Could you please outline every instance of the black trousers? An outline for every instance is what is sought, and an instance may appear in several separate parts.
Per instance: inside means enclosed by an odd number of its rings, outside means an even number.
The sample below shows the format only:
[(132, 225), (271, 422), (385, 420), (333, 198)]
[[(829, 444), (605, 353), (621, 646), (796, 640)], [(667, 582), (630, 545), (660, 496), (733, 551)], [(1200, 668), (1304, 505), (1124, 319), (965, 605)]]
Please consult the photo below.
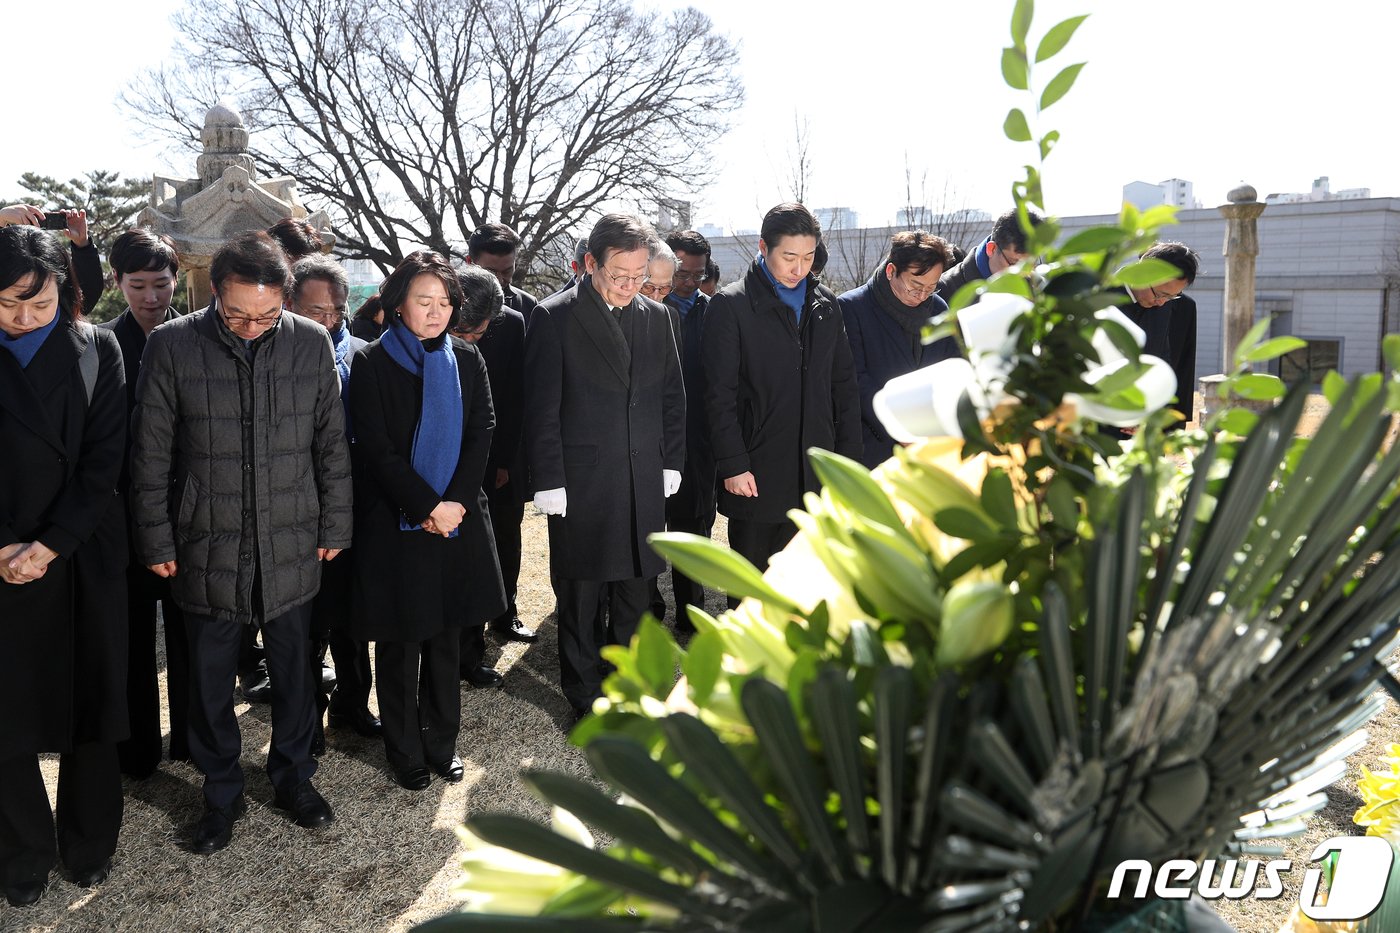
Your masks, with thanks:
[[(704, 590), (702, 585), (684, 575), (672, 567), (671, 571), (677, 623), (684, 626), (686, 617), (684, 607), (689, 604), (704, 609)], [(667, 523), (669, 531), (692, 533), (707, 538), (711, 536), (715, 515), (712, 508), (707, 516), (698, 516), (686, 514), (673, 516), (668, 515)]]
[[(356, 640), (349, 634), (350, 612), (350, 597), (353, 576), (350, 550), (345, 550), (333, 560), (321, 564), (321, 588), (311, 605), (311, 674), (318, 699), (318, 710), (324, 710), (328, 702), (335, 712), (351, 714), (366, 711), (372, 683), (372, 674), (368, 643)], [(320, 691), (321, 663), (328, 646), (336, 672), (336, 686), (333, 696), (328, 698)]]
[(159, 577), (143, 566), (134, 566), (127, 570), (127, 603), (129, 634), (127, 689), (130, 737), (117, 745), (121, 772), (139, 778), (146, 778), (155, 771), (162, 757), (162, 738), (158, 668), (156, 660), (157, 604), (161, 607), (166, 653), (167, 694), (170, 717), (170, 759), (188, 760), (189, 652), (183, 613), (171, 598), (169, 581)]
[[(796, 534), (797, 528), (789, 519), (779, 523), (757, 522), (730, 518), (728, 526), (729, 547), (744, 557), (761, 572), (765, 571), (772, 555), (782, 550)], [(737, 607), (739, 600), (731, 597), (727, 600), (730, 608)]]
[(598, 581), (558, 578), (556, 589), (558, 600), (558, 637), (562, 692), (576, 710), (587, 710), (602, 693), (603, 669), (599, 650), (608, 643), (627, 644), (635, 633), (642, 616), (648, 609), (651, 578), (638, 578), (616, 581)]
[[(239, 761), (242, 748), (241, 736), (234, 710), (233, 693), (241, 640), (247, 625), (194, 614), (186, 616), (190, 648), (191, 694), (189, 743), (192, 761), (205, 776), (203, 792), (208, 806), (227, 808), (244, 789), (244, 776)], [(268, 669), (274, 687), (271, 698), (272, 738), (266, 769), (271, 782), (279, 794), (289, 797), (298, 785), (315, 774), (317, 763), (310, 753), (316, 706), (310, 674), (309, 656), (310, 603), (293, 608), (274, 618), (264, 620), (261, 628)]]
[(517, 601), (518, 580), (521, 566), (522, 544), (521, 528), (524, 512), (524, 503), (513, 479), (498, 489), (494, 488), (494, 477), (490, 477), (488, 500), (491, 523), (507, 601), (507, 609), (491, 623), (496, 626), (507, 627), (518, 614)]
[(116, 744), (80, 744), (60, 758), (56, 822), (47, 795), (37, 755), (0, 760), (0, 880), (7, 887), (44, 880), (60, 856), (70, 871), (85, 872), (99, 867), (115, 853), (123, 810), (122, 784)]
[(424, 642), (376, 641), (376, 686), (387, 761), (394, 768), (400, 770), (449, 761), (455, 753), (461, 718), (459, 672), (459, 630), (455, 627), (445, 629)]

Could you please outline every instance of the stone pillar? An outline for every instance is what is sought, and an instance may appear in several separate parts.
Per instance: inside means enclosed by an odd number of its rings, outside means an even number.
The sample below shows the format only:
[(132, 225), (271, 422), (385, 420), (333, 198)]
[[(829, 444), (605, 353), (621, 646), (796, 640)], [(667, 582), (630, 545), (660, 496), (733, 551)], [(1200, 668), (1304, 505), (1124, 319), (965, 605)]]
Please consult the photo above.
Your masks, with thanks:
[(1226, 265), (1223, 299), (1222, 344), (1222, 373), (1232, 372), (1235, 351), (1254, 323), (1255, 305), (1255, 265), (1258, 252), (1257, 219), (1267, 206), (1258, 201), (1256, 190), (1251, 186), (1242, 184), (1226, 195), (1230, 203), (1217, 208), (1227, 221), (1227, 229), (1223, 249)]

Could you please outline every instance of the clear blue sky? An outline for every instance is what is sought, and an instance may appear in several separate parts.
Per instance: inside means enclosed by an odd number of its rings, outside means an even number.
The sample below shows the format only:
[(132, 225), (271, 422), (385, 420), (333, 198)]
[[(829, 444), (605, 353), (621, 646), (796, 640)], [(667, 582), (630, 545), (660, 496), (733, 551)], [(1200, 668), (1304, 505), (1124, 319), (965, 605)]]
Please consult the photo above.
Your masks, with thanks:
[[(1400, 195), (1400, 128), (1397, 124), (1392, 44), (1400, 32), (1400, 4), (1378, 0), (1319, 5), (1188, 0), (1165, 4), (1120, 0), (1040, 0), (1032, 37), (1065, 15), (1092, 13), (1062, 61), (1090, 61), (1071, 95), (1048, 111), (1044, 128), (1059, 129), (1064, 139), (1046, 166), (1050, 209), (1065, 214), (1115, 211), (1124, 182), (1181, 177), (1192, 181), (1203, 205), (1214, 206), (1242, 179), (1261, 192), (1306, 190), (1315, 176), (1330, 175), (1333, 188), (1370, 187), (1375, 196)], [(764, 209), (781, 198), (795, 115), (810, 123), (813, 168), (809, 205), (854, 207), (868, 223), (889, 220), (904, 198), (906, 157), (931, 206), (1003, 208), (1030, 147), (1008, 143), (1000, 133), (1007, 107), (1022, 101), (1000, 81), (999, 50), (1006, 42), (1010, 0), (907, 2), (876, 0), (830, 7), (746, 0), (709, 0), (696, 4), (739, 43), (748, 103), (721, 148), (721, 179), (698, 199), (695, 221), (750, 228)], [(44, 4), (12, 4), (5, 14), (7, 36), (26, 36), (26, 48), (93, 50), (103, 63), (62, 68), (47, 54), (11, 69), (31, 71), (44, 94), (6, 94), (9, 125), (27, 127), (0, 147), (0, 195), (11, 193), (24, 169), (65, 176), (101, 166), (135, 174), (193, 174), (190, 156), (142, 144), (116, 96), (145, 65), (167, 57), (175, 34), (167, 22), (179, 0), (140, 0), (140, 12), (110, 0), (75, 0), (59, 8)], [(65, 104), (61, 114), (44, 111), (53, 100)]]

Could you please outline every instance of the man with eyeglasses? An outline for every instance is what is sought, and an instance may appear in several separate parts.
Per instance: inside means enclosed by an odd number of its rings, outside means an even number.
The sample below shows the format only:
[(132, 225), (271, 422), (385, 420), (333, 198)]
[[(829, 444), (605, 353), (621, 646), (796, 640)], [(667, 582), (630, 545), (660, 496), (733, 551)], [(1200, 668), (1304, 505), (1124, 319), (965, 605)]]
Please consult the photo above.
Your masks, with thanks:
[[(365, 737), (381, 735), (381, 722), (368, 708), (372, 674), (367, 642), (355, 640), (349, 631), (351, 578), (349, 553), (323, 565), (321, 587), (312, 604), (311, 641), (313, 683), (321, 684), (321, 668), (329, 647), (337, 675), (335, 685), (329, 695), (323, 685), (316, 692), (318, 709), (313, 740), (313, 755), (324, 752), (325, 741), (321, 716), (325, 713), (332, 728), (348, 727)], [(344, 406), (355, 353), (368, 343), (350, 333), (346, 321), (349, 288), (346, 273), (340, 264), (324, 254), (313, 254), (297, 261), (293, 268), (294, 280), (289, 310), (324, 326), (329, 333)]]
[(850, 344), (861, 400), (863, 463), (871, 469), (890, 457), (896, 443), (874, 413), (873, 397), (890, 379), (959, 355), (957, 343), (949, 337), (928, 345), (922, 341), (922, 329), (934, 317), (948, 309), (946, 303), (936, 295), (940, 276), (952, 261), (948, 242), (923, 230), (901, 232), (893, 236), (886, 261), (867, 283), (839, 296), (837, 303), (841, 310)]
[(316, 715), (309, 648), (312, 601), (320, 585), (322, 562), (335, 559), (351, 542), (350, 466), (340, 382), (326, 328), (283, 310), (294, 280), (287, 258), (273, 239), (261, 232), (239, 235), (217, 251), (209, 268), (214, 297), (207, 309), (166, 323), (152, 332), (144, 352), (132, 422), (132, 510), (139, 561), (172, 583), (173, 597), (184, 612), (190, 651), (190, 755), (204, 777), (204, 815), (193, 828), (189, 849), (207, 855), (229, 845), (234, 823), (246, 810), (240, 734), (232, 698), (243, 627), (260, 622), (269, 671), (276, 686), (271, 698), (272, 736), (267, 765), (276, 804), (306, 829), (331, 823), (333, 811), (310, 782), (318, 766), (311, 752)]
[(584, 275), (575, 287), (545, 299), (532, 316), (525, 346), (525, 444), (535, 487), (534, 505), (549, 516), (550, 563), (557, 597), (561, 688), (578, 718), (601, 696), (602, 668), (598, 651), (608, 642), (628, 644), (649, 602), (649, 580), (664, 570), (664, 562), (645, 542), (648, 535), (665, 529), (665, 498), (680, 488), (685, 452), (685, 393), (671, 320), (664, 307), (638, 294), (648, 280), (656, 232), (636, 217), (609, 213), (589, 233)]
[(1183, 293), (1194, 281), (1199, 272), (1199, 255), (1181, 242), (1159, 241), (1142, 254), (1141, 259), (1155, 259), (1168, 263), (1181, 273), (1179, 277), (1149, 288), (1126, 288), (1133, 301), (1122, 307), (1124, 314), (1146, 332), (1146, 342), (1143, 352), (1170, 362), (1177, 378), (1178, 394), (1173, 406), (1185, 419), (1173, 427), (1179, 428), (1194, 419), (1194, 396), (1196, 379), (1197, 306), (1193, 299)]
[[(998, 216), (993, 226), (992, 232), (958, 263), (944, 272), (939, 281), (937, 296), (949, 304), (963, 286), (971, 282), (987, 279), (1011, 266), (1028, 258), (1026, 237), (1015, 209)], [(1031, 210), (1029, 216), (1032, 226), (1039, 226), (1043, 218)]]

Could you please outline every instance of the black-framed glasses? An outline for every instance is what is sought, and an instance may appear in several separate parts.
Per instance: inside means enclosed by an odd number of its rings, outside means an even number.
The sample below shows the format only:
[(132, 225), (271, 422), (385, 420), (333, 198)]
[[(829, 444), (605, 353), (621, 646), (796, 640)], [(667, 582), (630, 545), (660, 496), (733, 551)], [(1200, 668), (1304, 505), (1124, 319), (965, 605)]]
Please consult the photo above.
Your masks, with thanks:
[(333, 330), (346, 320), (347, 304), (333, 308), (313, 308), (299, 309), (300, 313), (304, 316), (320, 323), (328, 329)]
[(674, 274), (674, 280), (699, 283), (705, 280), (706, 271), (689, 272), (682, 269), (678, 269)]
[(1160, 292), (1157, 287), (1151, 287), (1149, 290), (1153, 298), (1164, 303), (1172, 300), (1180, 296), (1184, 291), (1173, 294)]
[(283, 309), (273, 314), (255, 317), (236, 315), (224, 314), (225, 323), (230, 327), (236, 327), (257, 326), (261, 327), (273, 325), (278, 321)]
[(632, 285), (637, 287), (641, 286), (649, 281), (650, 277), (649, 272), (634, 276), (618, 275), (613, 273), (605, 268), (600, 266), (599, 271), (603, 272), (608, 279), (615, 287), (622, 288)]

